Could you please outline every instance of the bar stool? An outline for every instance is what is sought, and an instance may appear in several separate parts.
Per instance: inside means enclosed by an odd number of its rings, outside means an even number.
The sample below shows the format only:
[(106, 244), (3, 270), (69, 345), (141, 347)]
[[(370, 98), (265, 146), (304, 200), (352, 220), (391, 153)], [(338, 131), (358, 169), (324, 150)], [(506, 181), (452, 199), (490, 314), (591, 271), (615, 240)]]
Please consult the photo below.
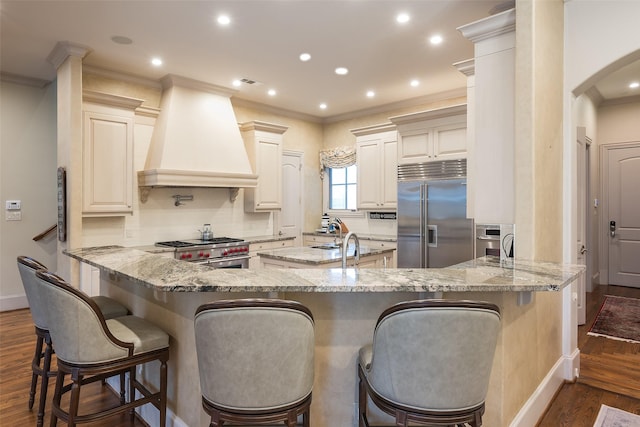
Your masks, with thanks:
[[(99, 420), (129, 410), (133, 419), (135, 408), (151, 402), (160, 411), (160, 427), (164, 427), (166, 422), (167, 365), (169, 355), (169, 336), (159, 328), (141, 318), (130, 315), (109, 319), (105, 318), (94, 301), (83, 293), (67, 284), (62, 278), (40, 269), (36, 274), (40, 295), (48, 301), (44, 310), (51, 337), (56, 346), (58, 370), (51, 414), (51, 427), (56, 426), (59, 418), (70, 426)], [(80, 393), (82, 385), (122, 374), (129, 372), (129, 402), (120, 402), (119, 406), (94, 413), (79, 415)], [(136, 379), (136, 366), (159, 360), (159, 392), (153, 393)], [(64, 411), (60, 406), (62, 395), (70, 391), (69, 411)], [(65, 377), (70, 374), (71, 383), (65, 385)], [(142, 396), (136, 399), (136, 391)]]
[(197, 309), (194, 320), (196, 344), (203, 408), (211, 418), (210, 427), (216, 427), (229, 423), (243, 423), (258, 424), (282, 422), (289, 427), (295, 426), (298, 416), (302, 415), (304, 427), (309, 427), (309, 420), (312, 388), (314, 379), (314, 321), (309, 309), (297, 302), (274, 299), (241, 299), (237, 300), (223, 300), (202, 305)]
[(378, 319), (374, 332), (373, 343), (360, 349), (358, 363), (359, 389), (359, 427), (369, 426), (367, 418), (367, 397), (380, 409), (395, 418), (395, 425), (406, 427), (410, 421), (435, 426), (470, 425), (474, 427), (481, 426), (491, 369), (500, 327), (500, 311), (496, 305), (484, 302), (443, 300), (419, 300), (399, 303), (385, 310)]
[[(54, 352), (47, 324), (44, 317), (43, 305), (47, 304), (46, 300), (41, 301), (40, 295), (37, 289), (36, 276), (36, 270), (47, 270), (46, 266), (31, 257), (19, 256), (17, 262), (26, 296), (28, 301), (37, 339), (32, 365), (32, 378), (28, 404), (30, 411), (33, 407), (38, 380), (40, 376), (41, 380), (39, 402), (37, 416), (37, 426), (41, 427), (43, 422), (48, 384), (48, 379), (55, 376), (57, 372), (50, 369), (52, 356)], [(127, 308), (111, 298), (103, 296), (92, 297), (106, 318), (110, 318), (122, 316), (128, 314)], [(121, 384), (124, 392), (124, 377), (122, 377)], [(121, 399), (125, 397), (123, 393)]]

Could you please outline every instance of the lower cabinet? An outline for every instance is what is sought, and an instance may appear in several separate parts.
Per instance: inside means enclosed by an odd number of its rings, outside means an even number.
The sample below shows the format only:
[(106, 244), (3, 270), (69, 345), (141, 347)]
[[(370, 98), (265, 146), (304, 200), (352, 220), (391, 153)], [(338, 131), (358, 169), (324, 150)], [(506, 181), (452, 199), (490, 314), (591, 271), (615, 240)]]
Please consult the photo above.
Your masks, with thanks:
[(291, 239), (274, 241), (251, 243), (249, 245), (249, 268), (252, 269), (257, 268), (261, 268), (260, 257), (256, 254), (261, 251), (282, 248), (288, 247), (292, 247), (295, 239)]

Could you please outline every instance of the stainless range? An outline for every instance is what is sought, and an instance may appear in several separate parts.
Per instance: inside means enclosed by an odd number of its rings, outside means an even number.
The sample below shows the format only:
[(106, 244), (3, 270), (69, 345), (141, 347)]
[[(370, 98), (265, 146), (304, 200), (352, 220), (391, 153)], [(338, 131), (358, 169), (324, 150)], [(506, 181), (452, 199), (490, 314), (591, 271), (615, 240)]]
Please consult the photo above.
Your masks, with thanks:
[(174, 257), (176, 259), (208, 266), (212, 268), (248, 268), (249, 257), (249, 244), (241, 239), (237, 239), (224, 237), (220, 237), (209, 240), (190, 240), (157, 242), (155, 245), (175, 248)]

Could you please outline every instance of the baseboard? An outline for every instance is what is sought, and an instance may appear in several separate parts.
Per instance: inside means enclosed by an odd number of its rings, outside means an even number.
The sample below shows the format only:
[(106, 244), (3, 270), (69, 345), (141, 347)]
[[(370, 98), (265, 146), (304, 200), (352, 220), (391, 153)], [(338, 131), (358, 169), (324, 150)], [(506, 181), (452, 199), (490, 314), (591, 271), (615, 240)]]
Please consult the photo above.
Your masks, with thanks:
[(577, 377), (579, 370), (580, 351), (576, 348), (571, 355), (561, 357), (547, 374), (510, 424), (510, 427), (528, 427), (536, 425), (542, 417), (558, 391), (565, 381), (572, 381)]
[(26, 295), (13, 295), (15, 296), (0, 297), (0, 312), (9, 311), (26, 308), (30, 307), (29, 306)]

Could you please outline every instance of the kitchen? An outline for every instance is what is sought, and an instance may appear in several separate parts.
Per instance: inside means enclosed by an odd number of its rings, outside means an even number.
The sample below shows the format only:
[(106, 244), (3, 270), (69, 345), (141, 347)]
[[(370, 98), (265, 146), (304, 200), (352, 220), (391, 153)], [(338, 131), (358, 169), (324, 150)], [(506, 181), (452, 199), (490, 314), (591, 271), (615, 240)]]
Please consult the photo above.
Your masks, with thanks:
[[(137, 197), (133, 197), (134, 215), (117, 218), (72, 218), (70, 226), (82, 228), (81, 237), (75, 232), (73, 247), (79, 247), (118, 243), (131, 246), (173, 238), (182, 239), (199, 235), (197, 230), (203, 223), (212, 223), (215, 235), (250, 237), (273, 234), (274, 220), (269, 213), (246, 214), (242, 203), (230, 203), (228, 191), (219, 189), (193, 189), (194, 200), (179, 207), (174, 206), (174, 192), (168, 189), (154, 189), (145, 205)], [(257, 120), (283, 125), (289, 128), (284, 135), (285, 146), (290, 149), (304, 151), (304, 176), (305, 194), (316, 194), (305, 190), (319, 188), (321, 184), (319, 177), (316, 157), (319, 150), (334, 144), (338, 146), (354, 139), (348, 130), (372, 124), (385, 122), (389, 116), (408, 113), (403, 111), (371, 115), (364, 124), (362, 119), (354, 119), (352, 123), (330, 123), (323, 125), (289, 117), (278, 116), (239, 103), (233, 107), (239, 123)], [(138, 119), (141, 123), (136, 125), (136, 143), (135, 170), (142, 170), (144, 166), (144, 155), (151, 137), (152, 120)], [(309, 230), (317, 227), (318, 219), (323, 210), (319, 197), (305, 197), (305, 228)], [(157, 89), (152, 90), (127, 83), (118, 83), (118, 87), (124, 86), (133, 89), (122, 91), (128, 94), (135, 92), (152, 93), (149, 97), (139, 96), (139, 98), (154, 99), (158, 106), (160, 93)], [(366, 234), (370, 233), (371, 220), (344, 218), (351, 228)], [(417, 111), (452, 105), (464, 100), (465, 96), (462, 92), (457, 99), (432, 102), (420, 107)], [(88, 73), (82, 76), (85, 80), (85, 88), (103, 86), (105, 81), (116, 82), (104, 77), (95, 77)], [(536, 207), (540, 216), (539, 221), (543, 222), (549, 215), (543, 212), (546, 204), (554, 207), (556, 200), (547, 200), (540, 194), (542, 204)], [(559, 233), (549, 233), (555, 236), (553, 240), (545, 243), (543, 234), (536, 243), (540, 252), (557, 243), (556, 237)], [(633, 49), (632, 45), (623, 43), (619, 49)], [(65, 257), (60, 255), (57, 262), (66, 262)], [(202, 210), (214, 210), (203, 215)], [(618, 57), (608, 58), (606, 64)], [(301, 141), (305, 141), (305, 147), (300, 146)], [(307, 152), (306, 143), (312, 147)], [(593, 73), (600, 68), (591, 68)], [(554, 246), (552, 253), (558, 254)], [(146, 236), (140, 235), (143, 229)]]

